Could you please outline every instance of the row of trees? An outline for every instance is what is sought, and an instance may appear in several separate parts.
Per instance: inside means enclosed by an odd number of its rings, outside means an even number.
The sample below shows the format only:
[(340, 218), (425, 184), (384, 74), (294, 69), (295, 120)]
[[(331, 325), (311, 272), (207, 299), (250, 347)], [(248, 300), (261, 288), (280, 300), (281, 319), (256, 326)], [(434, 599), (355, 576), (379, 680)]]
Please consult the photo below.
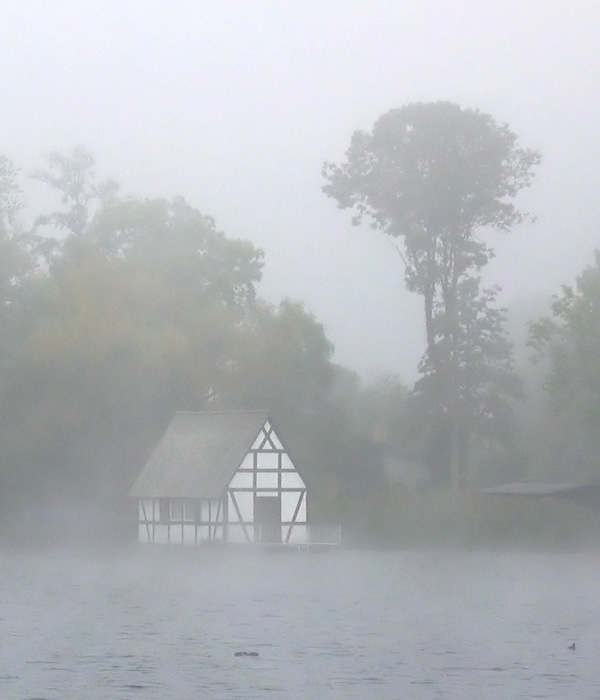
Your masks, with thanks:
[(407, 419), (419, 418), (412, 435), (422, 435), (420, 452), (456, 490), (480, 480), (482, 466), (497, 469), (487, 477), (500, 481), (503, 475), (564, 478), (597, 479), (600, 455), (600, 253), (596, 253), (595, 263), (578, 276), (575, 287), (564, 286), (561, 294), (554, 297), (550, 317), (530, 321), (530, 345), (534, 351), (533, 359), (542, 364), (542, 383), (534, 381), (535, 372), (524, 366), (529, 394), (524, 393), (522, 379), (515, 370), (512, 346), (505, 329), (506, 311), (496, 305), (500, 286), (482, 287), (482, 272), (494, 254), (489, 242), (490, 231), (508, 232), (529, 216), (517, 208), (514, 200), (521, 190), (530, 186), (541, 157), (535, 150), (519, 147), (517, 137), (506, 124), (498, 124), (491, 116), (447, 102), (411, 104), (380, 116), (371, 132), (355, 131), (342, 164), (324, 164), (325, 194), (354, 212), (353, 225), (368, 219), (371, 225), (397, 241), (407, 289), (422, 296), (426, 349), (419, 367), (420, 377), (412, 392), (412, 406)]
[(131, 510), (125, 495), (154, 444), (176, 411), (230, 408), (268, 408), (292, 431), (304, 462), (314, 467), (310, 480), (331, 504), (356, 437), (369, 438), (380, 426), (395, 425), (385, 432), (401, 443), (398, 415), (405, 411), (406, 389), (393, 377), (365, 390), (354, 372), (332, 363), (333, 347), (322, 325), (297, 301), (287, 299), (272, 307), (256, 295), (264, 263), (264, 253), (249, 241), (229, 238), (206, 216), (180, 198), (169, 200), (123, 196), (115, 180), (97, 181), (92, 156), (82, 148), (66, 153), (53, 153), (33, 176), (56, 194), (57, 206), (27, 227), (17, 168), (4, 157), (0, 162), (0, 328), (0, 505), (11, 514), (25, 504), (36, 512), (45, 504), (89, 502)]
[(296, 301), (286, 300), (274, 308), (257, 297), (265, 256), (250, 241), (227, 238), (211, 219), (180, 198), (169, 200), (123, 196), (115, 180), (97, 181), (92, 156), (83, 149), (53, 154), (33, 176), (58, 195), (59, 206), (25, 227), (17, 168), (6, 158), (0, 158), (0, 483), (4, 503), (55, 497), (114, 502), (123, 497), (151, 447), (176, 410), (237, 407), (268, 407), (300, 435), (306, 461), (319, 466), (313, 477), (334, 494), (358, 437), (385, 440), (406, 456), (431, 465), (436, 483), (462, 488), (483, 468), (494, 479), (520, 475), (532, 464), (584, 464), (591, 474), (596, 468), (598, 449), (597, 415), (600, 408), (600, 368), (597, 357), (600, 298), (600, 258), (554, 301), (551, 317), (533, 323), (531, 341), (549, 372), (545, 399), (517, 408), (524, 395), (504, 326), (506, 311), (496, 306), (498, 287), (484, 288), (481, 274), (493, 254), (487, 235), (490, 230), (508, 231), (526, 217), (512, 202), (519, 191), (530, 185), (540, 155), (518, 146), (515, 134), (486, 115), (447, 103), (410, 105), (382, 116), (371, 133), (355, 132), (343, 165), (325, 164), (325, 193), (372, 225), (397, 241), (407, 288), (423, 297), (425, 349), (418, 383), (410, 389), (391, 377), (365, 388), (352, 371), (332, 363), (332, 346), (322, 325)]
[(322, 326), (296, 302), (287, 299), (275, 308), (257, 300), (256, 289), (261, 277), (263, 253), (248, 241), (227, 238), (210, 219), (179, 198), (171, 201), (120, 196), (116, 182), (96, 182), (91, 155), (79, 148), (68, 154), (52, 154), (46, 167), (33, 175), (60, 194), (61, 208), (39, 218), (30, 231), (19, 221), (20, 204), (16, 170), (8, 160), (2, 160), (0, 239), (1, 252), (0, 291), (2, 340), (0, 374), (2, 495), (6, 498), (46, 496), (52, 492), (107, 501), (126, 492), (154, 441), (176, 410), (215, 407), (267, 407), (302, 425), (325, 403), (334, 381), (331, 345)]
[(600, 461), (600, 252), (596, 251), (593, 262), (578, 276), (574, 285), (563, 285), (561, 292), (552, 297), (551, 314), (531, 324), (530, 344), (534, 352), (534, 359), (542, 364), (544, 371), (546, 400), (533, 425), (532, 437), (539, 446), (537, 453), (539, 461), (557, 468), (564, 467), (577, 478), (598, 479)]

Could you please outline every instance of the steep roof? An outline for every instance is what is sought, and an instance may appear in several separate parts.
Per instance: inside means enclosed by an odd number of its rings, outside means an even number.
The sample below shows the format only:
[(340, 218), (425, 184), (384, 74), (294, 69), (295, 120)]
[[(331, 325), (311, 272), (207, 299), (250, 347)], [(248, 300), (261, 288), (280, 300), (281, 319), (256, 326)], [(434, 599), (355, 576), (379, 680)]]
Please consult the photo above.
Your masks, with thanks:
[(268, 417), (265, 411), (238, 411), (234, 412), (178, 412), (160, 440), (130, 491), (131, 497), (221, 498), (230, 479), (239, 466)]

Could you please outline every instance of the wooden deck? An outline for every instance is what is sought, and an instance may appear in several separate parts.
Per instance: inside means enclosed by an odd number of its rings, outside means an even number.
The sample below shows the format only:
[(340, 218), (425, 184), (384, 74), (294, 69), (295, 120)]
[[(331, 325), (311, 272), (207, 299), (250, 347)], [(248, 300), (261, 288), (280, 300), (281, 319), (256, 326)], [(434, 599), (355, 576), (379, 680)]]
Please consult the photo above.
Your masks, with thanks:
[(341, 546), (342, 540), (341, 525), (330, 525), (316, 524), (314, 525), (307, 525), (302, 537), (295, 536), (286, 541), (285, 538), (274, 538), (272, 529), (259, 530), (256, 544), (261, 547), (279, 549), (283, 548), (301, 550), (334, 548)]

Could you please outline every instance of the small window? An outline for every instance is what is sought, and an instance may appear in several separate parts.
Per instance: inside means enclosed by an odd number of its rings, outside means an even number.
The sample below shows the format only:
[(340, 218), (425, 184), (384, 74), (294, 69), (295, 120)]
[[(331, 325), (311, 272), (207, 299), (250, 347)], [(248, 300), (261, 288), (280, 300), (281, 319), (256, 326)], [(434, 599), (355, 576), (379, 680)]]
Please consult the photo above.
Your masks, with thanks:
[(158, 521), (162, 523), (167, 523), (170, 514), (169, 509), (169, 499), (165, 498), (160, 498), (155, 504), (155, 521)]
[(170, 518), (171, 522), (181, 522), (183, 518), (183, 501), (180, 499), (170, 499)]
[(183, 502), (183, 520), (187, 522), (195, 522), (196, 512), (195, 505), (195, 501), (191, 499), (185, 499)]

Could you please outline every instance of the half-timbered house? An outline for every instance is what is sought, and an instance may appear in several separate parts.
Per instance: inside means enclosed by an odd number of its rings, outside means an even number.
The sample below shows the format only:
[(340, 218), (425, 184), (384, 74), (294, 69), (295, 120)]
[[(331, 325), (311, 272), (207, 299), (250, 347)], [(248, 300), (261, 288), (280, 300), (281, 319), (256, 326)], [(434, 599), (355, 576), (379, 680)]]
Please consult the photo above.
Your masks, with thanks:
[[(266, 412), (256, 411), (177, 413), (152, 453), (129, 493), (138, 501), (138, 540), (143, 543), (196, 545), (208, 542), (283, 544), (305, 545), (311, 543), (311, 527), (307, 519), (307, 485)], [(331, 544), (338, 543), (339, 535), (328, 533), (327, 538)]]

